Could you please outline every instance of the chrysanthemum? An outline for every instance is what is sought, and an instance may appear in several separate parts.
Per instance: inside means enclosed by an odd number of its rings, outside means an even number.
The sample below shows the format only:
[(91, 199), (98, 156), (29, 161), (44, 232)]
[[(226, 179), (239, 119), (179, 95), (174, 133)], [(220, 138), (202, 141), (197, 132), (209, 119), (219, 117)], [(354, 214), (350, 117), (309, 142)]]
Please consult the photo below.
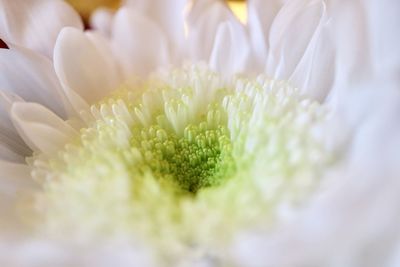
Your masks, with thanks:
[(395, 266), (400, 262), (398, 254), (399, 196), (398, 168), (399, 126), (396, 120), (399, 112), (399, 53), (395, 48), (400, 6), (390, 0), (378, 2), (298, 0), (288, 1), (249, 1), (247, 23), (243, 26), (222, 1), (128, 1), (117, 12), (98, 10), (91, 18), (91, 30), (84, 31), (80, 17), (65, 2), (54, 0), (0, 0), (0, 37), (10, 48), (0, 50), (0, 264), (6, 266)]

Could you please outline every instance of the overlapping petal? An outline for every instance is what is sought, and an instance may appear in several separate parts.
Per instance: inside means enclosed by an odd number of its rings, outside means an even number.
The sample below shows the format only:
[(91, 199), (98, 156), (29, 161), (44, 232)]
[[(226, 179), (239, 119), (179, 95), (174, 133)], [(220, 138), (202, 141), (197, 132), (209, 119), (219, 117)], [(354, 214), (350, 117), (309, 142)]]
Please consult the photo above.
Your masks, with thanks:
[(105, 38), (95, 33), (83, 33), (82, 31), (72, 28), (65, 28), (60, 34), (56, 44), (54, 55), (54, 67), (58, 77), (71, 102), (75, 102), (71, 97), (71, 90), (77, 94), (89, 104), (95, 103), (109, 94), (121, 84), (121, 78), (119, 68), (111, 52), (111, 47)]
[(63, 92), (54, 70), (52, 62), (47, 58), (28, 49), (14, 46), (9, 49), (0, 49), (0, 87), (3, 92), (16, 95), (27, 101), (39, 103), (48, 107), (60, 116), (65, 118), (70, 108), (66, 102)]
[(42, 152), (46, 154), (49, 153), (53, 153), (63, 146), (68, 141), (78, 133), (69, 125), (49, 110), (43, 106), (35, 103), (30, 103), (18, 102), (13, 104), (11, 111), (11, 117), (18, 132), (25, 142), (34, 151)]
[(32, 0), (28, 1), (22, 0), (0, 0), (0, 38), (10, 44), (24, 46), (51, 58), (53, 54), (53, 48), (58, 34), (63, 27), (70, 26), (82, 29), (83, 25), (79, 15), (68, 5), (64, 1), (56, 0)]
[(153, 21), (140, 13), (135, 9), (126, 7), (119, 10), (115, 16), (114, 20), (112, 42), (114, 53), (121, 63), (123, 68), (123, 72), (125, 79), (129, 79), (146, 75), (153, 71), (158, 67), (166, 66), (169, 64), (170, 56), (167, 37), (159, 26)]

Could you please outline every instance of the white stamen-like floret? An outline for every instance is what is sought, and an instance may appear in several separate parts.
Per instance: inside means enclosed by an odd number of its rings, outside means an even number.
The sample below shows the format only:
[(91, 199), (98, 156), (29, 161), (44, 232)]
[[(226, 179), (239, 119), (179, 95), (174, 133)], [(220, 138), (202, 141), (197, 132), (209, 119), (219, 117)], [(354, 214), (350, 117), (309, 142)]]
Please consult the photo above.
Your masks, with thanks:
[(279, 217), (280, 209), (284, 206), (296, 206), (318, 183), (321, 170), (329, 164), (333, 156), (325, 147), (323, 140), (313, 133), (322, 129), (327, 116), (324, 107), (303, 98), (296, 89), (285, 83), (261, 78), (254, 80), (238, 78), (228, 81), (205, 69), (197, 67), (191, 67), (156, 76), (138, 87), (128, 87), (93, 107), (84, 115), (87, 125), (81, 132), (78, 140), (73, 140), (54, 156), (36, 155), (32, 160), (34, 178), (42, 183), (43, 190), (34, 197), (33, 208), (37, 217), (35, 226), (51, 233), (88, 238), (92, 236), (127, 234), (139, 237), (159, 245), (165, 255), (176, 253), (188, 246), (197, 246), (211, 249), (220, 243), (227, 242), (237, 230), (252, 226), (271, 224)]

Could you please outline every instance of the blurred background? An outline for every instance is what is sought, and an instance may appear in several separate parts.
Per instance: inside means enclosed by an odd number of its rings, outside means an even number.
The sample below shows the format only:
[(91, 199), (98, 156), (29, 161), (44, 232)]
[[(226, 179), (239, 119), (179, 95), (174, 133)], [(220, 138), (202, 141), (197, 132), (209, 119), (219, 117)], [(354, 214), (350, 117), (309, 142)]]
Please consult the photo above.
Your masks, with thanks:
[[(105, 7), (109, 8), (114, 9), (118, 8), (122, 1), (120, 0), (66, 0), (72, 5), (73, 5), (76, 10), (78, 10), (84, 19), (87, 20), (93, 10), (99, 7)], [(245, 0), (226, 0), (234, 13), (239, 17), (242, 22), (245, 22), (246, 18), (246, 4)], [(196, 0), (201, 1), (203, 0)], [(169, 0), (164, 0), (167, 1)], [(225, 0), (220, 0), (223, 1)]]

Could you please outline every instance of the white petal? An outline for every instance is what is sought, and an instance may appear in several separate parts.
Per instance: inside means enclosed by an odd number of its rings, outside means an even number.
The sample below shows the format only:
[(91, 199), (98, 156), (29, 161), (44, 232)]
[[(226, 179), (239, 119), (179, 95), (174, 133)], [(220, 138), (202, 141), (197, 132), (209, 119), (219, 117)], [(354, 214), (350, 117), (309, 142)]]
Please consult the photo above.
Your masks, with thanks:
[(99, 8), (91, 15), (90, 20), (90, 24), (91, 28), (100, 32), (104, 35), (104, 36), (109, 37), (111, 36), (111, 32), (114, 15), (114, 13), (112, 10), (105, 8)]
[(118, 67), (114, 61), (109, 47), (105, 39), (94, 33), (83, 33), (82, 31), (72, 28), (64, 28), (60, 34), (55, 47), (54, 60), (54, 64), (55, 70), (66, 92), (71, 89), (91, 105), (108, 95), (113, 90), (118, 89), (120, 82), (119, 72)]
[(53, 153), (62, 147), (77, 134), (75, 130), (51, 111), (40, 105), (35, 103), (29, 103), (17, 102), (13, 104), (11, 111), (11, 117), (16, 128), (23, 139), (32, 150), (47, 153)]
[(7, 140), (5, 140), (0, 131), (0, 160), (3, 160), (16, 163), (23, 163), (24, 161), (24, 157), (21, 155), (15, 152), (12, 145), (10, 146), (8, 143), (10, 142)]
[(160, 266), (156, 261), (151, 249), (141, 244), (136, 244), (131, 240), (127, 241), (109, 240), (105, 242), (99, 242), (87, 244), (71, 244), (48, 238), (41, 236), (25, 235), (7, 237), (6, 239), (0, 239), (0, 251), (5, 251), (8, 253), (0, 253), (0, 263), (8, 263), (1, 266), (14, 267), (89, 267), (113, 267), (111, 266), (126, 267), (130, 266), (137, 267), (153, 267)]
[(79, 28), (83, 27), (79, 15), (69, 6), (64, 1), (52, 0), (0, 0), (0, 38), (9, 43), (27, 47), (49, 57), (53, 56), (53, 48), (58, 34), (63, 27), (68, 26)]
[(362, 1), (344, 1), (332, 6), (332, 19), (333, 39), (336, 51), (335, 61), (336, 73), (335, 86), (339, 88), (350, 88), (355, 84), (369, 79), (372, 75), (370, 51), (370, 44), (368, 38), (368, 29), (364, 7)]
[(371, 44), (372, 59), (375, 73), (376, 72), (396, 74), (398, 78), (400, 71), (400, 54), (399, 50), (400, 36), (399, 32), (400, 26), (400, 2), (391, 0), (369, 0), (363, 2), (366, 6), (369, 30), (370, 28), (369, 40)]
[(188, 43), (190, 56), (195, 60), (203, 60), (208, 61), (210, 57), (215, 41), (215, 37), (219, 26), (222, 22), (230, 20), (237, 20), (235, 16), (232, 13), (227, 5), (221, 1), (211, 0), (206, 0), (202, 1), (198, 1), (194, 2), (193, 6), (188, 16)]
[[(0, 236), (3, 236), (5, 234), (12, 234), (12, 232), (19, 232), (21, 228), (20, 219), (17, 213), (17, 195), (20, 191), (25, 190), (32, 189), (36, 188), (36, 185), (30, 177), (30, 169), (27, 165), (23, 164), (19, 164), (11, 163), (6, 161), (0, 160), (0, 212)], [(3, 250), (0, 254), (0, 259), (3, 252)]]
[(12, 103), (19, 101), (23, 101), (17, 96), (5, 93), (0, 91), (0, 160), (4, 160), (21, 163), (24, 162), (25, 157), (31, 154), (31, 151), (20, 137), (10, 119), (10, 111)]
[(34, 185), (34, 181), (31, 178), (30, 172), (30, 168), (25, 164), (19, 164), (8, 162), (9, 161), (0, 160), (0, 168), (2, 172), (0, 175), (0, 194), (5, 195), (11, 196), (15, 196), (16, 192), (27, 187), (30, 187)]
[(210, 61), (211, 68), (224, 74), (225, 75), (229, 75), (241, 72), (245, 69), (249, 54), (249, 45), (248, 41), (247, 36), (242, 25), (233, 21), (228, 21), (221, 24), (218, 29), (214, 46), (211, 56)]
[(398, 1), (381, 1), (369, 0), (367, 1), (348, 1), (334, 5), (332, 16), (335, 30), (333, 39), (337, 48), (337, 57), (336, 64), (338, 77), (336, 82), (345, 87), (350, 86), (369, 79), (375, 75), (383, 75), (385, 79), (389, 76), (395, 77), (399, 77), (400, 69), (400, 54), (398, 51), (399, 38), (398, 29), (400, 25), (400, 14)]
[(66, 110), (68, 107), (60, 85), (53, 68), (52, 63), (48, 58), (28, 50), (20, 48), (12, 47), (12, 49), (0, 49), (0, 90), (7, 93), (17, 95), (27, 101), (36, 102), (48, 107), (62, 117), (66, 117)]
[(188, 0), (171, 0), (167, 1), (163, 0), (126, 0), (127, 4), (133, 8), (139, 13), (144, 15), (156, 23), (160, 27), (167, 37), (169, 41), (170, 45), (171, 53), (177, 57), (176, 53), (183, 52), (181, 51), (176, 51), (176, 49), (181, 49), (184, 39), (184, 10)]
[(283, 4), (281, 0), (266, 1), (262, 0), (248, 0), (248, 21), (247, 23), (250, 35), (253, 50), (254, 64), (258, 65), (254, 68), (263, 71), (265, 65), (269, 47), (268, 46), (268, 39), (271, 25)]
[(115, 53), (118, 57), (124, 68), (123, 70), (126, 78), (131, 78), (138, 75), (146, 75), (150, 72), (161, 66), (165, 66), (169, 61), (168, 47), (167, 39), (157, 24), (132, 9), (122, 8), (116, 15), (113, 27), (113, 48)]
[[(255, 231), (245, 239), (239, 240), (238, 246), (234, 251), (242, 266), (330, 266), (334, 267), (351, 266), (385, 266), (400, 243), (398, 232), (400, 221), (399, 213), (400, 207), (400, 181), (398, 177), (400, 170), (399, 160), (400, 156), (400, 125), (397, 120), (400, 109), (400, 95), (397, 84), (380, 86), (380, 92), (376, 91), (376, 84), (369, 85), (352, 92), (352, 98), (345, 105), (350, 113), (354, 107), (361, 118), (351, 118), (352, 138), (349, 142), (346, 155), (324, 175), (320, 188), (303, 209), (298, 217), (274, 233), (260, 232)], [(341, 111), (340, 116), (347, 115), (351, 117), (356, 115)]]
[(325, 11), (324, 11), (319, 24), (303, 56), (297, 66), (294, 72), (289, 79), (289, 81), (302, 90), (303, 93), (314, 99), (321, 101), (323, 101), (330, 91), (334, 82), (335, 72), (334, 56), (335, 56), (333, 41), (330, 35), (331, 34), (329, 20)]
[(266, 68), (267, 74), (274, 76), (276, 78), (287, 80), (293, 72), (303, 55), (312, 37), (320, 22), (324, 9), (324, 3), (320, 0), (294, 0), (286, 3), (276, 17), (271, 27), (269, 41), (270, 49), (268, 55), (268, 60)]

